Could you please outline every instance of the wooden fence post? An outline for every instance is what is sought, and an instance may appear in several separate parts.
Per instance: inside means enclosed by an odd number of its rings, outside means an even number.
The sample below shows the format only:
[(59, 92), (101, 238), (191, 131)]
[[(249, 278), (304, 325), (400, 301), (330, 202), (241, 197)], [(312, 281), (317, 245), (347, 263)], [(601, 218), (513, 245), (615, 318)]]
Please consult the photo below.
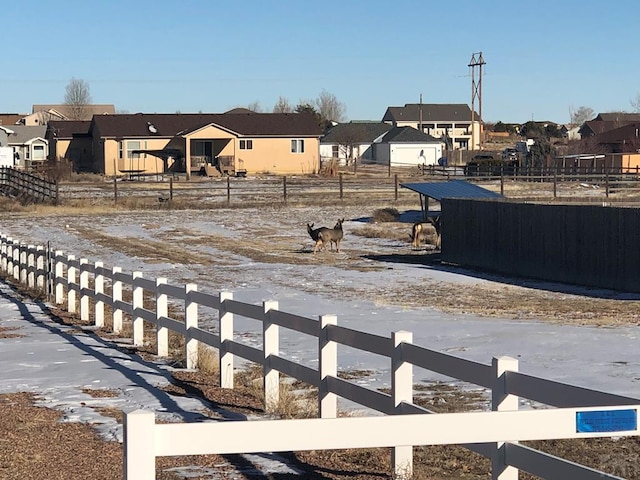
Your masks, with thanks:
[(167, 357), (169, 352), (168, 343), (168, 328), (160, 325), (161, 318), (168, 316), (168, 301), (167, 294), (160, 291), (163, 285), (167, 284), (167, 278), (156, 278), (156, 315), (157, 325), (156, 329), (157, 343), (157, 355), (160, 357)]
[(143, 276), (142, 272), (137, 271), (132, 273), (132, 315), (133, 345), (139, 347), (144, 345), (144, 319), (137, 314), (137, 310), (144, 308), (144, 289), (140, 286), (136, 280), (142, 278)]
[(189, 331), (190, 328), (198, 329), (198, 303), (192, 299), (191, 292), (197, 292), (197, 284), (185, 284), (185, 292), (184, 296), (185, 300), (185, 327), (186, 331), (185, 340), (185, 347), (186, 369), (193, 369), (197, 368), (198, 362), (198, 341), (192, 337), (192, 335)]
[[(413, 399), (413, 365), (403, 359), (401, 343), (412, 343), (413, 339), (413, 333), (406, 331), (398, 331), (392, 333), (392, 340), (394, 348), (391, 359), (392, 383), (392, 395), (395, 409), (399, 412), (401, 403), (412, 403)], [(413, 474), (413, 448), (410, 444), (403, 446), (395, 446), (392, 450), (392, 463), (395, 479), (410, 479)]]
[(339, 175), (339, 197), (342, 201), (343, 197), (343, 175), (341, 172)]
[(274, 412), (279, 402), (279, 371), (271, 367), (271, 355), (277, 356), (279, 352), (279, 327), (270, 321), (270, 311), (278, 309), (278, 301), (263, 301), (263, 356), (263, 374), (264, 382), (265, 412)]
[(64, 263), (61, 259), (63, 258), (63, 251), (55, 251), (55, 265), (54, 280), (55, 302), (57, 304), (62, 304), (64, 300)]
[(328, 377), (337, 377), (337, 343), (328, 339), (328, 327), (331, 325), (337, 325), (337, 315), (323, 315), (319, 317), (319, 332), (318, 336), (319, 346), (319, 373), (318, 406), (320, 418), (337, 418), (337, 395), (329, 392)]
[(231, 177), (227, 176), (226, 181), (226, 186), (227, 200), (227, 204), (230, 205), (231, 188), (230, 187), (230, 178)]
[(170, 195), (169, 196), (170, 200), (173, 200), (173, 177), (170, 177), (169, 180), (169, 191)]
[(112, 329), (113, 333), (119, 333), (122, 331), (123, 323), (123, 310), (119, 305), (122, 301), (122, 281), (117, 278), (122, 271), (121, 267), (112, 267)]
[(155, 427), (155, 415), (152, 411), (136, 410), (132, 412), (125, 413), (123, 421), (123, 470), (124, 480), (155, 480), (156, 476), (155, 437), (154, 431)]
[(287, 202), (287, 177), (285, 176), (283, 176), (283, 198), (285, 205)]
[(117, 203), (118, 199), (118, 192), (117, 181), (117, 177), (114, 176), (114, 202)]
[(607, 172), (605, 175), (605, 197), (608, 198), (609, 196), (609, 186), (610, 188), (609, 181), (609, 175)]
[(94, 263), (94, 269), (95, 273), (94, 278), (94, 290), (95, 294), (94, 309), (94, 321), (95, 327), (100, 328), (104, 327), (104, 301), (100, 298), (104, 293), (104, 284), (103, 263), (98, 261)]
[(228, 291), (222, 291), (219, 295), (219, 300), (220, 304), (219, 311), (219, 323), (220, 345), (219, 353), (220, 369), (220, 384), (221, 388), (233, 388), (234, 384), (234, 355), (228, 351), (228, 342), (233, 341), (233, 313), (227, 311), (226, 300), (233, 300), (233, 293)]
[(398, 187), (399, 185), (398, 174), (394, 174), (394, 198), (397, 202), (398, 198), (398, 193), (399, 189)]
[(88, 264), (88, 259), (84, 258), (81, 258), (80, 261), (79, 287), (80, 293), (80, 317), (82, 321), (88, 321), (90, 316), (89, 312), (90, 302), (90, 297), (87, 292), (89, 285), (89, 271), (87, 270)]
[[(510, 371), (518, 372), (518, 360), (507, 356), (493, 358), (492, 363), (495, 379), (495, 383), (492, 389), (492, 411), (513, 411), (518, 410), (518, 397), (507, 393), (506, 377), (505, 372)], [(507, 465), (505, 459), (505, 449), (504, 442), (496, 442), (496, 449), (492, 458), (492, 480), (518, 480), (518, 469)]]
[(68, 264), (67, 273), (67, 311), (70, 313), (75, 313), (76, 309), (76, 272), (77, 268), (72, 265), (75, 261), (75, 255), (67, 255), (67, 266)]

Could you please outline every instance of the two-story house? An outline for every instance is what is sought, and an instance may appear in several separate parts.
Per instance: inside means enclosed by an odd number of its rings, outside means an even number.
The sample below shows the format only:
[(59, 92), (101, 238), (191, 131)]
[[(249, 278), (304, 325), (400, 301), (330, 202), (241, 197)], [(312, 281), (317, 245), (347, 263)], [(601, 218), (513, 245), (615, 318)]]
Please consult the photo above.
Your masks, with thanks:
[(482, 133), (482, 121), (477, 113), (474, 113), (472, 123), (472, 112), (468, 105), (464, 104), (406, 104), (402, 107), (388, 107), (383, 117), (382, 121), (395, 127), (410, 126), (433, 137), (442, 139), (448, 149), (474, 150), (480, 148), (480, 140)]

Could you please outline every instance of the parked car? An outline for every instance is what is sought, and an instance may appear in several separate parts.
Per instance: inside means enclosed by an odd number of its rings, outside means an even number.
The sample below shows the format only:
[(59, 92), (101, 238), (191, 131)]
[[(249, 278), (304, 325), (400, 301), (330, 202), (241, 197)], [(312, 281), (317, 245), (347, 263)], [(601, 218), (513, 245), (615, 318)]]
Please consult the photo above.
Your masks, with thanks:
[(512, 148), (508, 147), (510, 148), (505, 148), (502, 152), (502, 160), (505, 161), (518, 160), (518, 151), (514, 148)]

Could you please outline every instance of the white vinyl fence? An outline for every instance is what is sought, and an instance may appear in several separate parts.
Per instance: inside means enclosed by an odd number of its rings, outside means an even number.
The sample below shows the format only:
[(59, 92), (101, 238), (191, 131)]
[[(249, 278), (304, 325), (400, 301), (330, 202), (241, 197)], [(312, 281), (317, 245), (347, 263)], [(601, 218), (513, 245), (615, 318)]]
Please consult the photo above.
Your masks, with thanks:
[[(309, 318), (280, 311), (275, 300), (256, 305), (235, 301), (231, 292), (209, 293), (199, 292), (196, 285), (172, 286), (165, 278), (147, 279), (139, 272), (123, 273), (120, 267), (105, 268), (101, 262), (94, 263), (39, 246), (27, 245), (0, 235), (0, 270), (30, 288), (46, 290), (57, 304), (102, 328), (105, 324), (105, 310), (110, 312), (114, 333), (122, 332), (125, 316), (132, 321), (133, 345), (143, 346), (143, 321), (154, 323), (158, 356), (168, 356), (168, 330), (184, 336), (186, 368), (195, 368), (198, 362), (198, 342), (219, 350), (220, 386), (233, 389), (235, 356), (263, 366), (265, 409), (271, 412), (279, 401), (280, 373), (318, 388), (319, 419), (179, 424), (156, 424), (153, 412), (137, 411), (124, 415), (124, 472), (126, 480), (154, 480), (156, 456), (292, 451), (347, 448), (392, 447), (394, 476), (408, 479), (413, 473), (412, 446), (457, 443), (492, 460), (492, 478), (502, 480), (517, 479), (519, 469), (545, 479), (579, 478), (583, 480), (619, 478), (516, 443), (520, 441), (544, 439), (639, 436), (637, 417), (640, 400), (556, 382), (519, 373), (517, 360), (507, 357), (493, 358), (491, 364), (482, 364), (413, 345), (411, 332), (399, 331), (385, 337), (339, 326), (335, 314)], [(419, 367), (492, 390), (492, 412), (424, 415), (433, 412), (413, 404), (413, 367)], [(388, 358), (393, 386), (389, 395), (338, 377), (338, 345), (348, 346)], [(319, 365), (317, 370), (282, 357), (279, 346), (280, 327), (317, 339)], [(236, 316), (259, 321), (262, 327), (262, 345), (259, 349), (236, 340), (233, 321)], [(337, 418), (338, 396), (385, 415), (371, 417)], [(199, 307), (217, 310), (218, 334), (199, 327)], [(518, 411), (519, 397), (557, 408)], [(169, 298), (182, 304), (183, 321), (168, 317)], [(145, 308), (144, 292), (155, 299), (154, 311)]]

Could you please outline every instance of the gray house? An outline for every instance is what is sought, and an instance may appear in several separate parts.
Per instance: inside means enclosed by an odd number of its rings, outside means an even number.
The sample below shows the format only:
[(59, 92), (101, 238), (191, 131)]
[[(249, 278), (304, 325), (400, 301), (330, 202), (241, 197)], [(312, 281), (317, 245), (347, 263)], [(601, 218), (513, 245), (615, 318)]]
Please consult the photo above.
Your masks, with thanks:
[(23, 168), (27, 169), (35, 164), (45, 162), (48, 155), (48, 142), (45, 138), (46, 129), (46, 125), (33, 126), (17, 125), (13, 125), (9, 128), (5, 127), (12, 132), (6, 138), (7, 146), (12, 148), (15, 161), (14, 163), (17, 168)]
[(381, 122), (353, 122), (339, 124), (333, 127), (320, 141), (320, 155), (322, 160), (337, 159), (339, 163), (343, 165), (350, 163), (353, 159), (374, 160), (374, 151), (373, 146), (375, 142), (379, 142), (386, 133), (391, 130), (392, 126)]

